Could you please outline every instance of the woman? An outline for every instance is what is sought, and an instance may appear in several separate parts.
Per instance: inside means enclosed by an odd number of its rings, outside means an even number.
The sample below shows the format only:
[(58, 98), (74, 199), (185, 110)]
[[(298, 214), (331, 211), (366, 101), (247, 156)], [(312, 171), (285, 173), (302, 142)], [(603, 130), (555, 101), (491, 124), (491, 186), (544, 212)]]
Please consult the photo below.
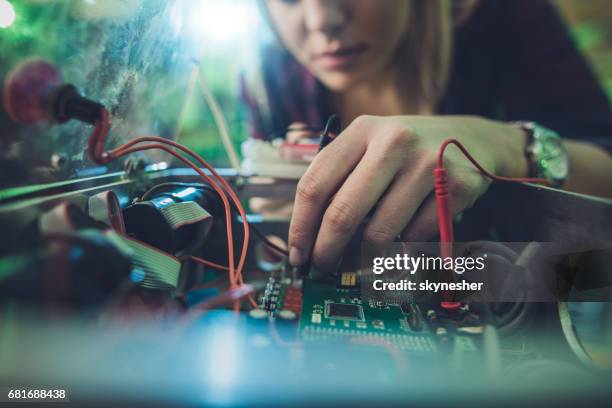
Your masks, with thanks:
[[(591, 70), (575, 48), (562, 22), (548, 1), (520, 0), (455, 1), (433, 0), (261, 0), (262, 9), (282, 44), (281, 50), (267, 51), (264, 72), (265, 97), (271, 109), (267, 114), (254, 93), (246, 93), (253, 115), (254, 135), (260, 137), (282, 133), (294, 121), (320, 128), (328, 114), (335, 111), (346, 126), (338, 138), (318, 155), (298, 184), (289, 234), (290, 263), (299, 266), (311, 256), (316, 265), (325, 268), (334, 265), (353, 232), (375, 205), (375, 210), (365, 230), (365, 239), (377, 244), (393, 241), (398, 235), (408, 242), (431, 238), (437, 230), (436, 204), (433, 195), (433, 172), (440, 143), (450, 137), (457, 138), (484, 167), (496, 175), (513, 177), (542, 176), (566, 190), (612, 197), (612, 158), (606, 149), (612, 147), (612, 115), (608, 101)], [(449, 175), (453, 212), (459, 212), (471, 206), (485, 191), (489, 184), (455, 148), (449, 148), (444, 161)], [(518, 120), (535, 122), (528, 125), (513, 123)]]

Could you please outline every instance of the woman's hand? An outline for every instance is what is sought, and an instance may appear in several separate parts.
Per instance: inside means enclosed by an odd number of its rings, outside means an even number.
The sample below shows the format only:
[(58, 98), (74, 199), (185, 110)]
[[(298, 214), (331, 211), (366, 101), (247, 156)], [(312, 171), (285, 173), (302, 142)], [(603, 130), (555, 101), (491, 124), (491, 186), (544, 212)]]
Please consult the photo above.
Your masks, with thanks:
[[(433, 185), (433, 171), (436, 166), (439, 147), (444, 140), (450, 138), (458, 139), (485, 168), (496, 175), (519, 177), (527, 173), (527, 163), (523, 153), (526, 138), (521, 130), (509, 125), (476, 117), (454, 116), (408, 116), (384, 117), (362, 116), (353, 121), (336, 139), (317, 156), (298, 184), (289, 234), (290, 262), (294, 265), (304, 264), (312, 253), (312, 261), (321, 268), (331, 268), (336, 264), (345, 246), (360, 224), (376, 204), (376, 208), (364, 232), (365, 240), (378, 245), (391, 242), (399, 235), (406, 241), (421, 241), (429, 239), (437, 233), (437, 216)], [(450, 147), (446, 150), (444, 165), (447, 170), (453, 212), (457, 213), (473, 205), (476, 199), (486, 191), (489, 183), (456, 148)]]

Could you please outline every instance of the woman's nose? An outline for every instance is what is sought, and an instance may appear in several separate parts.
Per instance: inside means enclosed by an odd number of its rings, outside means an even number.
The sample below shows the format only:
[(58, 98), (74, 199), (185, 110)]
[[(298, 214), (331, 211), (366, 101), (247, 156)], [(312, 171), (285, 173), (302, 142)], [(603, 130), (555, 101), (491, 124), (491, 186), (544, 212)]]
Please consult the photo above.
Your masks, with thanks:
[(306, 28), (310, 31), (321, 31), (327, 34), (332, 34), (337, 32), (343, 28), (347, 20), (347, 11), (346, 2), (352, 0), (304, 0), (304, 16)]

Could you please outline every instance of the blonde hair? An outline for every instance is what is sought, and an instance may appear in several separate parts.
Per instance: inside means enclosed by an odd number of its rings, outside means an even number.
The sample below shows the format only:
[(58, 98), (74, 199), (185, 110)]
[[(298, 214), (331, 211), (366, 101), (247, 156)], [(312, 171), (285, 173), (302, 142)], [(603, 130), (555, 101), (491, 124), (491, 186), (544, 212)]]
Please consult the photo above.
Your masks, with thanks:
[(473, 11), (478, 0), (410, 0), (412, 4), (410, 8), (411, 12), (406, 42), (408, 49), (408, 56), (411, 60), (411, 66), (415, 75), (415, 84), (420, 102), (421, 110), (433, 111), (444, 94), (448, 81), (452, 61), (453, 43), (453, 29), (467, 20)]

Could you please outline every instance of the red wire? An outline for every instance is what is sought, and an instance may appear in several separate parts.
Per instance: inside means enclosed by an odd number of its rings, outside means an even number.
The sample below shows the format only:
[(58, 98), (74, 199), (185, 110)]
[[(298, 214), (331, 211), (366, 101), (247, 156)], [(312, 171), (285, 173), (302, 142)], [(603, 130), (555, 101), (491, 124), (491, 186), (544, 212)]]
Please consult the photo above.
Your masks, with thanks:
[[(144, 136), (131, 140), (119, 148), (127, 148), (146, 141), (164, 143), (183, 151), (191, 156), (203, 166), (210, 171), (213, 176), (219, 181), (234, 202), (243, 220), (244, 238), (245, 245), (243, 245), (241, 258), (237, 270), (242, 271), (246, 258), (246, 254), (248, 249), (249, 237), (250, 232), (248, 222), (246, 218), (246, 214), (238, 198), (229, 184), (205, 161), (193, 151), (182, 145), (173, 141), (155, 136)], [(102, 155), (101, 150), (103, 143), (96, 143), (95, 146), (97, 146), (93, 154), (105, 160)], [(242, 279), (242, 274), (240, 273), (240, 279)]]
[(195, 171), (209, 183), (211, 184), (221, 197), (224, 204), (226, 216), (226, 226), (228, 238), (228, 248), (230, 283), (230, 288), (234, 288), (236, 285), (236, 275), (234, 262), (233, 239), (231, 227), (231, 215), (229, 203), (225, 195), (217, 184), (201, 170), (187, 159), (166, 146), (162, 144), (150, 144), (146, 145), (131, 147), (127, 148), (123, 146), (108, 152), (108, 157), (112, 160), (128, 154), (140, 151), (155, 149), (162, 150), (172, 155), (183, 162)]
[(491, 173), (481, 166), (459, 141), (455, 139), (447, 139), (442, 144), (439, 150), (437, 168), (443, 168), (443, 156), (448, 145), (453, 144), (457, 146), (468, 160), (484, 175), (495, 181), (508, 182), (519, 182), (543, 184), (551, 186), (552, 184), (549, 180), (540, 178), (518, 178), (498, 176)]
[(203, 265), (214, 268), (226, 271), (229, 271), (229, 267), (221, 265), (204, 259), (199, 257), (193, 256), (189, 255), (191, 256), (186, 256), (181, 258), (181, 259), (190, 260)]
[[(114, 160), (117, 150), (125, 154), (140, 150), (146, 150), (139, 147), (129, 147), (145, 141), (155, 141), (165, 143), (184, 151), (189, 154), (210, 171), (225, 188), (236, 205), (243, 221), (244, 238), (241, 256), (235, 273), (231, 273), (234, 260), (233, 255), (233, 234), (231, 230), (231, 214), (228, 214), (229, 204), (222, 190), (218, 189), (217, 185), (199, 169), (190, 162), (169, 149), (155, 144), (145, 145), (148, 148), (158, 148), (168, 152), (181, 160), (190, 166), (210, 183), (224, 200), (224, 204), (227, 204), (226, 209), (226, 214), (228, 230), (228, 240), (230, 256), (229, 263), (231, 287), (240, 286), (244, 284), (243, 274), (242, 274), (247, 254), (250, 230), (246, 214), (238, 198), (227, 182), (206, 162), (194, 152), (187, 148), (175, 142), (154, 136), (144, 136), (133, 140), (120, 147), (109, 152), (109, 154)], [(246, 297), (253, 308), (259, 308), (257, 303), (250, 294)], [(234, 308), (237, 312), (237, 303)]]
[[(110, 128), (109, 115), (106, 110), (102, 108), (100, 121), (96, 123), (87, 147), (88, 153), (92, 160), (98, 163), (103, 164), (124, 155), (143, 150), (158, 149), (165, 151), (182, 161), (193, 169), (209, 183), (221, 197), (226, 211), (228, 240), (230, 283), (230, 287), (244, 284), (242, 273), (246, 259), (249, 240), (249, 227), (245, 212), (238, 198), (227, 182), (205, 161), (193, 151), (173, 141), (155, 136), (149, 136), (137, 138), (119, 147), (108, 152), (104, 151), (105, 140)], [(219, 182), (235, 204), (242, 218), (244, 231), (244, 241), (239, 264), (235, 268), (233, 253), (233, 236), (231, 228), (231, 215), (229, 203), (222, 189), (215, 182), (192, 163), (184, 157), (159, 143), (167, 144), (188, 154), (204, 167), (208, 169)], [(131, 146), (148, 141), (159, 142), (152, 144), (135, 147)], [(259, 307), (250, 294), (249, 299), (252, 306)]]
[(488, 171), (481, 165), (476, 160), (458, 140), (454, 139), (447, 139), (442, 144), (439, 150), (437, 167), (434, 171), (434, 185), (438, 214), (441, 249), (441, 256), (452, 256), (452, 244), (454, 240), (452, 220), (452, 212), (448, 187), (448, 179), (443, 164), (443, 157), (447, 147), (451, 144), (456, 145), (470, 162), (484, 175), (495, 181), (508, 182), (527, 182), (551, 185), (550, 181), (542, 178), (518, 178), (498, 176), (493, 174)]
[[(448, 178), (443, 163), (443, 158), (446, 148), (451, 144), (456, 145), (464, 155), (481, 173), (494, 181), (507, 182), (526, 182), (551, 185), (549, 180), (538, 178), (517, 178), (498, 176), (491, 173), (478, 163), (475, 159), (459, 141), (455, 139), (447, 139), (442, 144), (439, 149), (437, 166), (434, 170), (434, 186), (437, 208), (440, 239), (440, 254), (442, 258), (452, 257), (452, 248), (454, 240), (454, 235), (452, 217), (451, 199), (448, 188)], [(449, 301), (441, 302), (441, 306), (446, 309), (457, 309), (461, 303), (452, 301), (452, 296), (445, 292), (445, 296)]]
[(211, 172), (221, 184), (232, 200), (235, 204), (243, 221), (244, 241), (240, 260), (237, 269), (239, 272), (238, 277), (240, 282), (242, 282), (242, 272), (246, 258), (248, 247), (250, 232), (248, 221), (246, 217), (246, 214), (237, 196), (229, 184), (215, 171), (213, 167), (205, 161), (194, 152), (186, 147), (173, 141), (155, 136), (145, 136), (134, 139), (121, 147), (128, 147), (146, 141), (151, 141), (168, 144), (185, 152), (191, 156), (203, 166)]

